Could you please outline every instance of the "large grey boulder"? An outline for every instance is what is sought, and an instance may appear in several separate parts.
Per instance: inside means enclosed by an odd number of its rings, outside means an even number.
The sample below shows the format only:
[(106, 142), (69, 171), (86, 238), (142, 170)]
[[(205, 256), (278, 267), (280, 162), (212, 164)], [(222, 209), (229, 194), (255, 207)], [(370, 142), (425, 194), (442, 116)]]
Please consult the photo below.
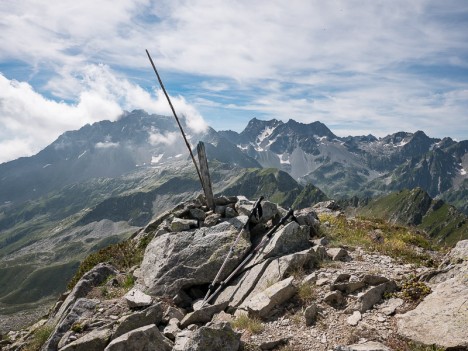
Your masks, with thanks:
[(84, 319), (92, 316), (94, 312), (95, 308), (99, 302), (98, 300), (87, 299), (83, 298), (79, 298), (74, 304), (68, 313), (62, 319), (57, 325), (51, 335), (42, 348), (42, 350), (47, 351), (53, 351), (57, 350), (58, 344), (67, 331), (68, 332), (74, 323), (81, 319)]
[(82, 337), (70, 343), (64, 347), (59, 350), (63, 351), (100, 351), (104, 349), (109, 341), (112, 333), (110, 329), (97, 329), (93, 330)]
[(309, 241), (309, 226), (301, 226), (295, 222), (290, 222), (276, 232), (267, 244), (253, 259), (252, 264), (255, 264), (267, 258), (273, 257), (271, 258), (279, 257), (311, 248), (311, 244)]
[[(190, 232), (164, 234), (154, 239), (147, 247), (141, 267), (142, 283), (148, 288), (147, 292), (153, 295), (175, 295), (183, 289), (202, 284), (211, 283), (217, 273), (238, 233), (235, 227), (226, 221), (215, 226), (200, 229)], [(235, 248), (234, 252), (226, 266), (223, 278), (236, 267), (250, 248), (251, 244), (247, 237), (242, 236)]]
[(126, 351), (130, 350), (149, 351), (157, 350), (164, 351), (172, 351), (172, 342), (161, 334), (161, 333), (155, 324), (145, 326), (131, 331), (113, 340), (105, 349), (105, 351)]
[(295, 294), (297, 289), (293, 284), (293, 276), (274, 284), (246, 301), (239, 307), (249, 311), (249, 313), (264, 318), (268, 317), (269, 313), (277, 306), (288, 300)]
[(188, 340), (186, 340), (182, 347), (174, 348), (180, 351), (237, 351), (240, 347), (240, 335), (233, 331), (233, 330), (229, 323), (221, 323), (204, 326), (196, 330), (196, 331), (189, 335)]
[(81, 298), (86, 297), (93, 287), (97, 286), (105, 282), (108, 277), (112, 275), (117, 275), (118, 271), (111, 265), (106, 263), (100, 263), (89, 271), (83, 275), (83, 276), (78, 282), (66, 298), (57, 312), (50, 320), (52, 324), (58, 324), (66, 315), (77, 299)]
[(414, 309), (398, 317), (398, 332), (405, 337), (424, 344), (434, 344), (444, 348), (463, 349), (468, 348), (468, 335), (467, 331), (468, 319), (468, 241), (465, 240), (458, 243), (448, 256), (448, 262), (453, 265), (451, 269), (442, 274), (438, 277), (434, 277), (431, 281), (440, 282), (432, 285), (432, 293), (425, 297), (423, 301)]
[(158, 324), (161, 322), (163, 313), (161, 303), (155, 304), (142, 311), (132, 313), (132, 314), (122, 317), (118, 321), (118, 325), (113, 333), (112, 338), (114, 339), (132, 330), (145, 326), (153, 324)]

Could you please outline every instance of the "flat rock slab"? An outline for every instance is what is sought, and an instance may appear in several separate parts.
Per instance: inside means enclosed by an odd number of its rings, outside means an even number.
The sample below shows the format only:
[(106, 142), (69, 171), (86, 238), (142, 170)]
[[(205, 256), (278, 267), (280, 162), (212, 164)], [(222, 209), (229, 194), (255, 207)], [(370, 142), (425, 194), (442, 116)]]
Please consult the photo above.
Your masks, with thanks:
[(152, 297), (148, 295), (136, 288), (132, 288), (127, 294), (125, 294), (124, 298), (126, 301), (128, 306), (131, 308), (147, 307), (147, 306), (151, 305), (152, 301)]
[(334, 348), (333, 350), (336, 351), (392, 351), (391, 349), (384, 345), (378, 342), (370, 341), (364, 343), (345, 346), (339, 346)]
[(292, 284), (293, 280), (293, 277), (290, 277), (275, 284), (254, 296), (241, 305), (241, 308), (246, 309), (252, 314), (257, 315), (263, 318), (268, 317), (269, 312), (275, 307), (283, 303), (289, 299), (294, 295), (296, 291), (296, 287)]
[(172, 349), (179, 351), (207, 351), (211, 350), (222, 351), (237, 351), (240, 347), (240, 335), (233, 331), (229, 323), (222, 323), (213, 325), (201, 327), (188, 336), (188, 340), (186, 340), (182, 347)]
[(229, 302), (225, 302), (220, 304), (214, 305), (206, 305), (202, 308), (187, 314), (180, 323), (182, 329), (186, 328), (190, 324), (202, 323), (206, 323), (212, 320), (213, 315), (224, 310), (227, 306)]
[(131, 331), (113, 340), (105, 349), (105, 351), (117, 351), (140, 350), (149, 350), (172, 351), (172, 342), (163, 336), (155, 324), (145, 326)]
[(468, 268), (463, 276), (458, 276), (448, 280), (438, 285), (414, 310), (410, 311), (403, 315), (399, 316), (398, 325), (398, 333), (412, 340), (425, 344), (434, 344), (446, 348), (468, 348)]
[[(147, 247), (141, 267), (141, 274), (144, 285), (148, 288), (148, 292), (155, 297), (165, 295), (174, 296), (183, 290), (196, 285), (211, 283), (216, 275), (238, 233), (237, 229), (227, 221), (211, 227), (201, 228), (195, 231), (164, 234), (154, 239)], [(236, 246), (233, 254), (227, 263), (225, 269), (225, 274), (219, 278), (223, 279), (234, 269), (251, 247), (251, 243), (246, 237), (242, 236)]]
[(104, 329), (100, 330), (97, 329), (92, 331), (62, 348), (61, 350), (66, 351), (98, 351), (103, 350), (106, 346), (111, 336), (112, 332), (108, 329)]
[(143, 311), (135, 312), (129, 315), (123, 317), (118, 320), (118, 325), (113, 334), (113, 339), (114, 339), (134, 329), (148, 325), (153, 324), (159, 324), (162, 319), (162, 305), (163, 304), (159, 303), (149, 307)]

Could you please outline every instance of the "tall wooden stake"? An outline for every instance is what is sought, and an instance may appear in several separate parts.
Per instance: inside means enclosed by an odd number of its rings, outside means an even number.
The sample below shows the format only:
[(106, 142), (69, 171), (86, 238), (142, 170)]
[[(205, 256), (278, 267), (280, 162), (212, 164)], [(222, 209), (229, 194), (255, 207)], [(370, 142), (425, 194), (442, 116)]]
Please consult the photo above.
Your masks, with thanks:
[(166, 90), (157, 70), (153, 61), (147, 49), (146, 52), (148, 56), (148, 57), (162, 89), (166, 97), (174, 116), (176, 120), (182, 135), (186, 145), (189, 151), (190, 155), (195, 167), (200, 181), (203, 189), (205, 193), (205, 197), (207, 194), (200, 171), (193, 154), (189, 143), (184, 132), (174, 108), (168, 94), (167, 94)]
[(213, 210), (215, 209), (214, 197), (213, 194), (207, 158), (204, 143), (200, 141), (197, 146), (197, 152), (199, 160), (201, 175), (203, 185), (208, 207)]

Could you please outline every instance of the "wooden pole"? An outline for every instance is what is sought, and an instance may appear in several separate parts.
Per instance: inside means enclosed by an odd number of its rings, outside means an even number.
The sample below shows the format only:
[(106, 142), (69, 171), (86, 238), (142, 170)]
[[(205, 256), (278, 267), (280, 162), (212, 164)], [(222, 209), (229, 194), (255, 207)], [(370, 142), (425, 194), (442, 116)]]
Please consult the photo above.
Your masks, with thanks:
[(196, 162), (189, 143), (184, 132), (174, 108), (168, 94), (167, 94), (166, 90), (157, 70), (153, 61), (147, 49), (146, 51), (148, 57), (162, 89), (166, 97), (174, 116), (176, 120), (182, 135), (186, 145), (188, 149), (192, 160), (196, 169), (199, 179), (204, 190), (206, 197), (206, 192), (200, 172), (200, 171)]
[(199, 161), (202, 181), (206, 199), (208, 207), (214, 211), (215, 207), (211, 181), (210, 176), (205, 148), (204, 143), (200, 141), (197, 146), (197, 150)]

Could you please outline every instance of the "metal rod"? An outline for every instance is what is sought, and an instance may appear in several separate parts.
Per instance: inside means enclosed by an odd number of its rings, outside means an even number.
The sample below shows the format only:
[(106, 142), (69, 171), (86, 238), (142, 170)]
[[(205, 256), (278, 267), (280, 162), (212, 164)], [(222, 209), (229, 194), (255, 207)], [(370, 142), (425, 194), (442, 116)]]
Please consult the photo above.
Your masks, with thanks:
[(248, 261), (264, 248), (278, 228), (286, 222), (289, 217), (293, 216), (293, 211), (291, 208), (286, 215), (264, 236), (262, 240), (255, 248), (237, 267), (225, 280), (221, 282), (217, 289), (202, 303), (202, 306), (211, 301), (224, 287), (248, 262)]
[(160, 85), (166, 97), (174, 116), (176, 120), (182, 135), (191, 157), (195, 167), (204, 192), (205, 192), (205, 188), (203, 182), (200, 171), (193, 154), (189, 143), (184, 132), (178, 117), (173, 106), (169, 96), (160, 77), (155, 65), (147, 49), (146, 50), (147, 54), (154, 71), (156, 75)]
[[(218, 281), (222, 273), (238, 242), (240, 238), (248, 229), (250, 221), (252, 217), (256, 216), (257, 213), (261, 212), (261, 202), (265, 197), (261, 196), (254, 204), (250, 212), (247, 220), (243, 227), (237, 236), (234, 242), (231, 246), (225, 259), (221, 267), (218, 271), (216, 275), (205, 296), (201, 306), (202, 307), (208, 302), (207, 300), (213, 292), (215, 290), (216, 286), (219, 282)], [(259, 217), (263, 216), (260, 213)]]

